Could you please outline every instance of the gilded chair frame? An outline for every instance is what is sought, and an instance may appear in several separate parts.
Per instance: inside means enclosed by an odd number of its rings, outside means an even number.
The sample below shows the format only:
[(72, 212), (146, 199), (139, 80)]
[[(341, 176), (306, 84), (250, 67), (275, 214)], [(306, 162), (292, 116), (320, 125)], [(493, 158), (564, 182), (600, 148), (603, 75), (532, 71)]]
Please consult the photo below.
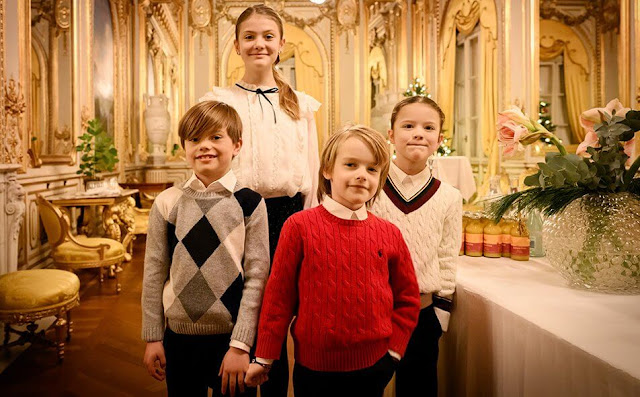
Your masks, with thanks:
[[(54, 265), (58, 268), (71, 271), (87, 268), (100, 268), (100, 283), (104, 281), (103, 268), (109, 268), (115, 265), (118, 269), (125, 259), (126, 250), (123, 247), (123, 254), (112, 258), (105, 258), (106, 252), (109, 248), (109, 244), (98, 243), (95, 245), (83, 244), (71, 233), (70, 218), (67, 212), (54, 205), (40, 195), (37, 195), (37, 200), (40, 216), (42, 220), (50, 242), (52, 251), (58, 246), (66, 242), (70, 242), (77, 247), (98, 253), (99, 260), (94, 262), (83, 260), (67, 260), (63, 262), (54, 260)], [(59, 226), (58, 234), (44, 218), (46, 216), (42, 211), (48, 211), (54, 215)], [(121, 285), (118, 278), (118, 272), (114, 272), (116, 284), (116, 293), (120, 293)], [(114, 243), (121, 244), (119, 241), (113, 240)]]

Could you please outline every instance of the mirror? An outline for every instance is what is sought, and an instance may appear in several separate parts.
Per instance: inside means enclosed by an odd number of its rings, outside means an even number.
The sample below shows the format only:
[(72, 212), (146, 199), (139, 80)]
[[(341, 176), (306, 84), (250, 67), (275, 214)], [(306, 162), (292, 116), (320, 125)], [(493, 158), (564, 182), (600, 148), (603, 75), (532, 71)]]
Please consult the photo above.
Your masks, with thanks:
[(71, 0), (31, 0), (31, 77), (30, 81), (32, 114), (30, 125), (32, 151), (46, 164), (73, 164), (75, 160), (75, 135), (73, 129), (73, 107), (72, 96), (73, 73), (72, 4)]

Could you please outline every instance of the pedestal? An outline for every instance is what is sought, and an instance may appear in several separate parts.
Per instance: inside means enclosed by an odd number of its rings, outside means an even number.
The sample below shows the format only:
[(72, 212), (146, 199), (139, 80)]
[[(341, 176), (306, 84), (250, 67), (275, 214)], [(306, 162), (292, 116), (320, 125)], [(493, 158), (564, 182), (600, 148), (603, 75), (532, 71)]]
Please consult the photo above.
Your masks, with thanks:
[(0, 167), (0, 229), (2, 232), (0, 235), (0, 275), (18, 270), (18, 239), (20, 228), (25, 210), (25, 192), (23, 188), (17, 181), (16, 171), (20, 168), (20, 165), (14, 164), (2, 164)]

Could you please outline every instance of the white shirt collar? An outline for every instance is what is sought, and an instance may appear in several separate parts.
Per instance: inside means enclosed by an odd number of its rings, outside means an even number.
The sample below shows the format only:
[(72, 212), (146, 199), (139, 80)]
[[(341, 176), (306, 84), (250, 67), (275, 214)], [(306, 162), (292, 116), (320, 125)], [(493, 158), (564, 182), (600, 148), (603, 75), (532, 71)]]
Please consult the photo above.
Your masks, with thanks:
[(184, 186), (188, 186), (195, 191), (204, 192), (212, 192), (226, 190), (233, 193), (235, 187), (237, 182), (237, 178), (231, 169), (219, 179), (206, 186), (204, 184), (196, 175), (194, 171), (191, 176), (187, 181)]
[(366, 220), (368, 216), (367, 212), (366, 205), (364, 205), (360, 208), (358, 210), (354, 211), (339, 203), (327, 195), (324, 198), (322, 204), (328, 212), (337, 217), (342, 219), (351, 220)]
[(408, 175), (403, 171), (392, 161), (390, 165), (390, 173), (392, 173), (392, 178), (396, 181), (400, 182), (404, 185), (414, 186), (418, 186), (422, 187), (431, 177), (431, 173), (429, 167), (425, 166), (425, 168), (417, 174), (413, 175)]

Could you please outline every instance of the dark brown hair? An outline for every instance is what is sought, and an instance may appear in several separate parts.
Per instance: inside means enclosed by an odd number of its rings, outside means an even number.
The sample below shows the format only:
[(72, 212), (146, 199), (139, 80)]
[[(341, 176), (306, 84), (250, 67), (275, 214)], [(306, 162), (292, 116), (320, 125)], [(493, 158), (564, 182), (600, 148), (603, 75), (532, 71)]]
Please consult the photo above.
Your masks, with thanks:
[[(285, 80), (274, 66), (280, 62), (279, 54), (272, 68), (273, 74), (279, 93), (279, 101), (281, 109), (293, 120), (300, 120), (300, 109), (297, 96), (289, 84)], [(255, 14), (266, 16), (271, 19), (277, 24), (281, 39), (284, 33), (282, 19), (276, 11), (270, 7), (261, 4), (249, 7), (241, 13), (237, 20), (235, 30), (235, 35), (236, 41), (238, 41), (240, 30), (240, 25), (250, 17)]]
[(192, 107), (184, 114), (179, 123), (179, 129), (178, 133), (180, 138), (182, 147), (184, 148), (184, 143), (189, 140), (205, 138), (213, 133), (225, 130), (234, 144), (238, 142), (242, 139), (242, 122), (239, 115), (233, 107), (222, 102), (216, 101), (205, 101), (197, 104)]

